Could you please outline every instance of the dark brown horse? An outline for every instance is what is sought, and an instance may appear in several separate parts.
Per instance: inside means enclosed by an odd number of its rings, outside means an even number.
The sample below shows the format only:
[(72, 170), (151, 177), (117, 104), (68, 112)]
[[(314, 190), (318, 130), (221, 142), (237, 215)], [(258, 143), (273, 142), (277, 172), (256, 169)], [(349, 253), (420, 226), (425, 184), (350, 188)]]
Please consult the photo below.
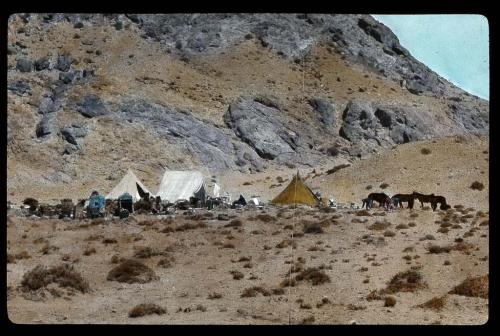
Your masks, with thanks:
[(391, 201), (392, 200), (394, 205), (397, 206), (399, 205), (402, 209), (403, 207), (403, 202), (407, 202), (408, 204), (408, 208), (412, 209), (414, 204), (415, 196), (412, 194), (396, 194), (391, 197)]
[(414, 191), (412, 194), (417, 199), (421, 202), (421, 206), (422, 208), (424, 203), (430, 203), (433, 210), (434, 211), (436, 210), (438, 202), (440, 205), (440, 209), (442, 210), (446, 210), (450, 208), (450, 207), (447, 203), (445, 197), (441, 196), (437, 196), (433, 194), (427, 195), (422, 194)]
[(387, 195), (384, 193), (370, 193), (367, 198), (373, 202), (373, 201), (377, 201), (379, 203), (379, 207), (385, 205), (387, 202), (391, 202), (391, 198)]

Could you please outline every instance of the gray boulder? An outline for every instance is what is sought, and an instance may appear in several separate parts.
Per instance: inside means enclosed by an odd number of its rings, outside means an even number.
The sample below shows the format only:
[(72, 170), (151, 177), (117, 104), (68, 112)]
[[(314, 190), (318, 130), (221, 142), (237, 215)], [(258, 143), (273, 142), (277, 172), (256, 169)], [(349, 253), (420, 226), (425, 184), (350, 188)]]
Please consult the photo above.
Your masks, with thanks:
[(16, 67), (19, 71), (24, 72), (31, 72), (33, 65), (31, 60), (24, 58), (19, 58), (17, 61)]
[(281, 155), (289, 153), (293, 153), (298, 145), (298, 134), (284, 126), (280, 116), (281, 112), (274, 107), (265, 105), (253, 99), (247, 99), (243, 98), (229, 106), (228, 112), (225, 117), (226, 122), (234, 131), (237, 136), (252, 147), (263, 159), (273, 159)]
[(109, 114), (108, 110), (100, 97), (94, 94), (87, 94), (77, 105), (77, 111), (84, 116), (88, 118), (91, 118), (99, 116)]
[(38, 110), (38, 113), (45, 115), (46, 114), (55, 112), (59, 109), (60, 105), (60, 104), (51, 92), (43, 96), (40, 102)]
[(73, 82), (76, 76), (76, 73), (73, 71), (69, 72), (60, 72), (59, 75), (59, 80), (63, 82), (65, 84), (69, 84)]
[(321, 98), (313, 98), (308, 101), (318, 116), (319, 120), (327, 127), (335, 125), (336, 119), (334, 107), (330, 102), (325, 99)]
[(31, 89), (28, 83), (22, 80), (17, 80), (12, 83), (8, 84), (8, 90), (12, 92), (17, 95), (22, 96), (26, 94), (31, 94)]
[(55, 114), (50, 113), (52, 114), (45, 114), (37, 125), (36, 130), (36, 135), (38, 138), (47, 136), (54, 133), (56, 130), (56, 119)]
[(59, 55), (58, 59), (57, 60), (56, 69), (57, 69), (64, 72), (68, 71), (70, 69), (72, 61), (71, 57), (68, 55)]
[(64, 139), (65, 140), (69, 143), (81, 148), (82, 144), (83, 144), (82, 139), (83, 138), (88, 134), (88, 129), (85, 125), (75, 124), (71, 124), (73, 125), (66, 126), (61, 129), (61, 134)]
[(49, 68), (50, 64), (48, 57), (43, 57), (37, 60), (36, 60), (34, 65), (36, 71), (41, 71)]
[(373, 109), (370, 103), (353, 100), (348, 103), (342, 115), (343, 122), (339, 132), (340, 136), (352, 142), (357, 142), (364, 139), (371, 139), (376, 137), (375, 129), (377, 125), (377, 121), (374, 114)]

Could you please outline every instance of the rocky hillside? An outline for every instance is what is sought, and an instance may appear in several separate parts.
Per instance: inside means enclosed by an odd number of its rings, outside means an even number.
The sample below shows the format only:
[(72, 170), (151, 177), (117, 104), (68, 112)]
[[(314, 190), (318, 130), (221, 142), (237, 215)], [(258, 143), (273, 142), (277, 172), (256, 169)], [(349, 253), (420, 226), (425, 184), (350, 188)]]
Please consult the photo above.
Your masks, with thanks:
[(467, 93), (443, 79), (412, 57), (388, 28), (366, 15), (239, 14), (135, 15), (83, 15), (21, 14), (10, 17), (8, 42), (8, 190), (10, 199), (18, 200), (30, 195), (41, 198), (84, 197), (95, 188), (107, 192), (130, 166), (154, 192), (164, 169), (200, 168), (208, 175), (221, 176), (229, 172), (260, 172), (282, 166), (293, 168), (345, 164), (403, 143), (458, 134), (489, 134), (489, 103)]

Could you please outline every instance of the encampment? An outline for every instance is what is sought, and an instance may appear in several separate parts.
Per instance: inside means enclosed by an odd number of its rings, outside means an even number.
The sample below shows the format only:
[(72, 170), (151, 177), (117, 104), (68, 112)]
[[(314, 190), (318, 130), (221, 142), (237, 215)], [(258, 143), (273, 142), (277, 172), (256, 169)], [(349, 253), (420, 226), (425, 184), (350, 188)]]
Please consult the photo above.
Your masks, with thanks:
[(320, 201), (318, 198), (307, 185), (305, 185), (300, 176), (298, 172), (297, 173), (287, 187), (277, 196), (270, 202), (273, 204), (285, 205), (290, 204), (304, 204), (313, 206), (317, 205)]
[(206, 198), (206, 191), (204, 178), (201, 172), (197, 171), (166, 171), (163, 176), (156, 196), (160, 196), (162, 200), (167, 200), (171, 202), (175, 202), (181, 199), (188, 200), (192, 197), (197, 198), (203, 206)]
[(130, 194), (132, 197), (134, 202), (136, 202), (149, 194), (149, 196), (153, 196), (152, 194), (137, 177), (132, 171), (133, 170), (129, 169), (126, 174), (116, 186), (112, 190), (105, 198), (108, 199), (116, 200), (122, 195), (126, 193)]

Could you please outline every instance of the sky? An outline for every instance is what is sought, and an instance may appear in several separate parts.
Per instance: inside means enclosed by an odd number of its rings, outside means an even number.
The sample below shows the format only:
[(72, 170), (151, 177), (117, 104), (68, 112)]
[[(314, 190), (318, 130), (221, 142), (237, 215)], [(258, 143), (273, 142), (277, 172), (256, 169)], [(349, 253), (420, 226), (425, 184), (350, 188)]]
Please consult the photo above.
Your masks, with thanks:
[(441, 15), (373, 15), (374, 18), (388, 27), (395, 33), (401, 44), (417, 59), (444, 78), (470, 93), (489, 100), (489, 28), (487, 18), (480, 15), (456, 14), (445, 14)]

